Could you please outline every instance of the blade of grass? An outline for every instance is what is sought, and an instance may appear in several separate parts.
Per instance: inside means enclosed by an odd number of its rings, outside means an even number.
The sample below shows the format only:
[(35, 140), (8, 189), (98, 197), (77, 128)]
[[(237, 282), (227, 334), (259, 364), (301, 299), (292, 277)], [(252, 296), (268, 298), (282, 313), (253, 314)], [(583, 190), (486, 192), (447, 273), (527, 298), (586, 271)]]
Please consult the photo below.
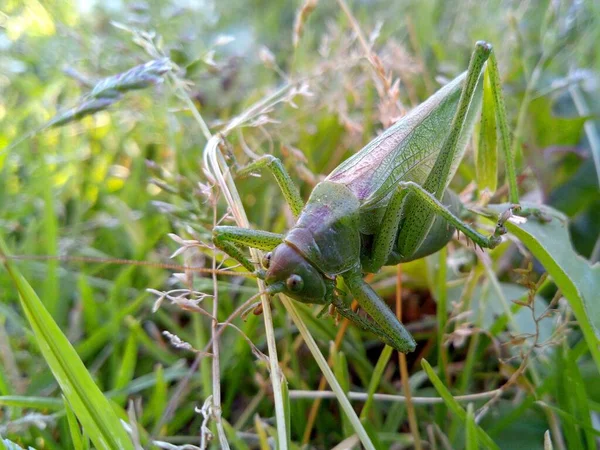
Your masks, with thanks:
[(474, 420), (473, 404), (469, 403), (467, 407), (466, 428), (465, 432), (466, 446), (466, 450), (478, 450), (479, 448), (475, 419)]
[(356, 433), (359, 437), (364, 447), (369, 450), (376, 450), (361, 422), (351, 405), (347, 397), (334, 375), (308, 329), (300, 317), (291, 299), (281, 294), (279, 296), (287, 309), (294, 323), (297, 327), (310, 351), (334, 393), (341, 407), (348, 417)]
[[(467, 417), (467, 413), (453, 397), (426, 359), (422, 359), (422, 366), (435, 388), (443, 399), (447, 407), (465, 424)], [(476, 431), (478, 438), (486, 448), (498, 450), (500, 449), (489, 436), (481, 427), (476, 426)]]
[[(412, 401), (412, 396), (410, 388), (410, 381), (406, 358), (406, 354), (398, 351), (399, 361), (399, 367), (403, 392), (406, 398), (406, 406), (409, 423), (409, 426), (413, 439), (415, 450), (421, 450), (422, 448), (418, 425), (414, 405)], [(402, 269), (400, 263), (397, 267), (396, 286), (396, 314), (399, 321), (402, 321)]]
[[(445, 380), (446, 384), (450, 384), (450, 381), (447, 368), (447, 355), (446, 348), (444, 344), (444, 338), (446, 331), (448, 313), (447, 312), (447, 258), (448, 254), (446, 246), (438, 254), (438, 266), (436, 276), (436, 283), (437, 289), (435, 292), (436, 300), (437, 333), (438, 369), (439, 377)], [(447, 415), (447, 410), (443, 403), (435, 407), (435, 420), (439, 427), (447, 431), (446, 425), (447, 423), (446, 417)]]
[[(342, 388), (346, 393), (350, 391), (350, 375), (348, 369), (348, 364), (344, 353), (336, 350), (335, 345), (333, 342), (330, 346), (330, 357), (333, 361), (333, 365), (329, 365), (333, 367), (334, 373)], [(342, 422), (343, 436), (348, 437), (352, 435), (352, 427), (346, 416), (342, 416)], [(320, 390), (321, 391), (325, 388), (326, 380), (322, 376), (323, 386)], [(308, 441), (309, 435), (307, 441)]]
[(83, 450), (83, 437), (78, 423), (75, 415), (67, 400), (65, 398), (64, 402), (68, 424), (72, 445), (75, 450)]
[(393, 351), (392, 347), (386, 345), (381, 353), (374, 370), (368, 387), (368, 398), (361, 412), (360, 417), (361, 421), (366, 420), (373, 403), (373, 396), (380, 383), (384, 371), (391, 356)]
[(0, 257), (18, 291), (21, 305), (36, 337), (40, 350), (77, 417), (82, 424), (86, 433), (98, 449), (116, 449), (133, 450), (132, 442), (112, 409), (111, 405), (95, 383), (81, 360), (68, 340), (64, 335), (35, 292), (7, 257), (8, 253), (4, 240), (0, 237)]

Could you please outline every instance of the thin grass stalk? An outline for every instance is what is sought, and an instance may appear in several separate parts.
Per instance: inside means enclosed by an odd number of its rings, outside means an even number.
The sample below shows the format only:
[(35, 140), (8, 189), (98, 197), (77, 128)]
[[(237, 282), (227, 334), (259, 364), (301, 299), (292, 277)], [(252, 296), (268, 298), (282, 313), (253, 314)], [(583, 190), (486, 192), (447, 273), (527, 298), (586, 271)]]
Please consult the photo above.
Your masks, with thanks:
[[(302, 440), (302, 445), (308, 445), (312, 431), (322, 400), (321, 398), (315, 398), (310, 410)], [(348, 319), (344, 318), (337, 332), (333, 346), (336, 351), (339, 350), (342, 340), (350, 323)], [(325, 389), (327, 381), (322, 374), (317, 390), (322, 391)], [(329, 354), (328, 365), (332, 368), (333, 360), (333, 352)], [(352, 310), (356, 310), (357, 304), (355, 300), (352, 305)]]
[[(421, 450), (422, 448), (419, 430), (414, 405), (411, 398), (409, 375), (407, 365), (406, 356), (403, 352), (398, 352), (399, 360), (399, 368), (404, 396), (406, 397), (406, 407), (410, 430), (413, 437), (414, 445), (415, 450)], [(402, 269), (400, 264), (397, 265), (396, 290), (396, 314), (399, 321), (402, 321)]]
[[(262, 305), (271, 376), (271, 382), (273, 390), (279, 449), (283, 450), (287, 449), (287, 433), (280, 372), (273, 326), (271, 306), (267, 295), (264, 293), (260, 296)], [(225, 180), (224, 172), (228, 169), (218, 148), (221, 141), (221, 136), (214, 136), (209, 139), (204, 152), (208, 159), (209, 164), (207, 168), (214, 177), (229, 206), (238, 226), (249, 229), (249, 223), (236, 187), (229, 175)], [(254, 261), (260, 261), (260, 253), (255, 249), (250, 249), (251, 256)], [(259, 292), (265, 292), (264, 282), (257, 278)]]
[[(444, 247), (439, 253), (436, 280), (437, 290), (436, 295), (437, 307), (436, 305), (437, 327), (438, 365), (439, 377), (445, 382), (447, 386), (450, 386), (450, 379), (447, 367), (447, 353), (444, 344), (444, 339), (447, 323), (447, 288), (446, 284), (447, 270), (447, 247)], [(447, 414), (447, 408), (445, 404), (440, 404), (435, 409), (435, 419), (437, 424), (441, 427), (445, 425)]]
[[(203, 155), (204, 166), (212, 177), (214, 182), (219, 186), (229, 206), (238, 226), (249, 228), (249, 223), (241, 199), (223, 157), (218, 148), (223, 137), (236, 128), (241, 126), (264, 109), (279, 103), (293, 86), (289, 84), (284, 86), (270, 96), (260, 101), (232, 120), (219, 134), (210, 138), (206, 145)], [(357, 434), (367, 449), (374, 449), (373, 445), (344, 393), (307, 328), (300, 318), (291, 300), (280, 294), (285, 308), (291, 316), (304, 339), (308, 347), (339, 401), (342, 408), (348, 416)], [(269, 358), (272, 374), (271, 379), (273, 388), (276, 414), (278, 437), (280, 450), (286, 448), (287, 438), (285, 427), (285, 415), (281, 385), (281, 380), (276, 375), (280, 373), (278, 364), (270, 304), (263, 281), (257, 278), (257, 282), (262, 301), (266, 337), (269, 353)], [(255, 249), (250, 249), (252, 259), (256, 261), (260, 260), (261, 253)], [(187, 97), (192, 107), (193, 102)]]
[(356, 413), (352, 407), (346, 394), (338, 382), (324, 357), (306, 326), (300, 317), (291, 299), (284, 295), (280, 294), (279, 296), (303, 338), (306, 344), (330, 386), (342, 408), (346, 414), (363, 445), (368, 450), (376, 450)]
[(374, 369), (367, 389), (368, 397), (362, 410), (359, 418), (364, 421), (368, 419), (368, 415), (373, 403), (373, 396), (382, 379), (385, 368), (393, 352), (393, 348), (387, 345), (386, 345), (382, 351), (376, 364)]
[[(212, 414), (216, 424), (218, 438), (222, 449), (229, 450), (229, 444), (226, 437), (222, 422), (221, 400), (220, 367), (220, 349), (219, 347), (220, 339), (212, 338), (212, 387), (213, 409)], [(213, 338), (218, 332), (219, 327), (218, 316), (218, 285), (216, 273), (214, 271), (212, 275), (213, 285), (213, 309), (212, 313), (213, 317), (211, 324)], [(217, 202), (215, 201), (213, 205), (213, 227), (216, 226), (217, 218)], [(216, 250), (213, 250), (212, 261), (212, 269), (216, 271), (217, 267)]]
[[(228, 169), (218, 149), (221, 139), (221, 135), (213, 136), (198, 110), (178, 79), (173, 76), (172, 80), (176, 89), (187, 105), (208, 141), (203, 152), (205, 167), (214, 178), (226, 200), (233, 214), (237, 224), (242, 227), (249, 228), (249, 223), (236, 187), (229, 175), (226, 182), (224, 174)], [(274, 398), (278, 438), (280, 450), (287, 450), (287, 433), (280, 373), (269, 298), (266, 294), (262, 294), (261, 299), (269, 357), (269, 361)], [(260, 260), (258, 250), (250, 249), (252, 258), (256, 261)], [(264, 283), (257, 278), (259, 292), (264, 292), (265, 288)], [(220, 409), (220, 405), (213, 404), (215, 408)], [(233, 129), (230, 124), (229, 129)], [(279, 91), (283, 91), (285, 87)]]

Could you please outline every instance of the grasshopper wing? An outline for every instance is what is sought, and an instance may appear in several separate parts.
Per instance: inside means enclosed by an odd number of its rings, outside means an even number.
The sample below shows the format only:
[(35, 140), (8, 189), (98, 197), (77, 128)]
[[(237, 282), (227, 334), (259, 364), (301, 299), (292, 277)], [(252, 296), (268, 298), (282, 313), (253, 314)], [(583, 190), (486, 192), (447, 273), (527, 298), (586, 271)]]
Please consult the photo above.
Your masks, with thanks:
[[(386, 202), (389, 196), (400, 181), (410, 181), (423, 184), (431, 170), (447, 136), (457, 107), (466, 73), (463, 73), (439, 90), (427, 100), (417, 107), (339, 166), (328, 176), (327, 180), (345, 185), (356, 195), (364, 209), (377, 208)], [(481, 76), (470, 105), (464, 128), (459, 139), (459, 147), (453, 159), (451, 171), (445, 187), (448, 185), (462, 158), (475, 121), (481, 106), (482, 92)]]

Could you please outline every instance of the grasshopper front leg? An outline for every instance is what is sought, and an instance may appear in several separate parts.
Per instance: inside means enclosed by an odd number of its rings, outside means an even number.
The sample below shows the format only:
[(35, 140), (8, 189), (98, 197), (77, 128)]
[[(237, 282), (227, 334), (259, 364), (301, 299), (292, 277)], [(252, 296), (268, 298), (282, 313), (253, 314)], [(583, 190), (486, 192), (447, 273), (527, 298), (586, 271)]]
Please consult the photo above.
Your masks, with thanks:
[(298, 189), (280, 160), (272, 155), (265, 155), (238, 170), (236, 175), (241, 176), (246, 176), (257, 170), (267, 169), (272, 173), (285, 199), (292, 211), (294, 217), (298, 217), (305, 204), (301, 197)]
[(405, 353), (412, 352), (416, 347), (416, 343), (413, 337), (393, 313), (383, 300), (372, 288), (369, 284), (364, 281), (360, 272), (351, 272), (342, 276), (348, 288), (362, 309), (366, 311), (373, 320), (372, 323), (363, 319), (344, 305), (338, 305), (334, 300), (334, 304), (342, 316), (344, 316), (355, 322), (363, 328), (374, 333), (387, 344), (399, 351)]
[[(266, 231), (254, 230), (239, 227), (229, 226), (216, 226), (213, 231), (213, 242), (215, 246), (240, 263), (250, 272), (255, 272), (255, 266), (245, 255), (243, 251), (238, 245), (242, 245), (267, 251), (272, 250), (283, 241), (283, 235)], [(262, 271), (258, 271), (257, 275), (262, 278)]]

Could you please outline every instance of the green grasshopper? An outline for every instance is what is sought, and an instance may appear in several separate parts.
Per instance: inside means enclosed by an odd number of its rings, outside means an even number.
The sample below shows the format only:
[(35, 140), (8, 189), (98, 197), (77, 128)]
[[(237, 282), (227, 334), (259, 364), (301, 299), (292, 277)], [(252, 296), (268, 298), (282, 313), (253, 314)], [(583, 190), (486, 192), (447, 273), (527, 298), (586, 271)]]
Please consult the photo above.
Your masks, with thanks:
[[(448, 186), (462, 158), (482, 103), (484, 76), (489, 85), (500, 130), (500, 139), (505, 155), (511, 202), (518, 203), (514, 165), (509, 152), (505, 113), (496, 61), (490, 44), (479, 41), (476, 45), (467, 71), (449, 83), (339, 166), (314, 188), (306, 205), (280, 160), (270, 155), (261, 157), (239, 171), (238, 175), (246, 175), (258, 169), (270, 169), (298, 222), (285, 235), (230, 226), (214, 227), (213, 240), (216, 246), (266, 282), (268, 294), (283, 293), (301, 302), (334, 306), (338, 313), (377, 335), (383, 342), (404, 353), (412, 351), (417, 347), (414, 339), (385, 303), (363, 278), (363, 273), (375, 273), (383, 267), (422, 258), (444, 248), (457, 229), (482, 248), (496, 248), (506, 230), (503, 225), (512, 212), (501, 214), (493, 235), (485, 236), (459, 219), (462, 204)], [(360, 306), (373, 320), (368, 320), (354, 312), (336, 295), (337, 283), (341, 278)], [(241, 245), (267, 251), (258, 269), (245, 255)]]

